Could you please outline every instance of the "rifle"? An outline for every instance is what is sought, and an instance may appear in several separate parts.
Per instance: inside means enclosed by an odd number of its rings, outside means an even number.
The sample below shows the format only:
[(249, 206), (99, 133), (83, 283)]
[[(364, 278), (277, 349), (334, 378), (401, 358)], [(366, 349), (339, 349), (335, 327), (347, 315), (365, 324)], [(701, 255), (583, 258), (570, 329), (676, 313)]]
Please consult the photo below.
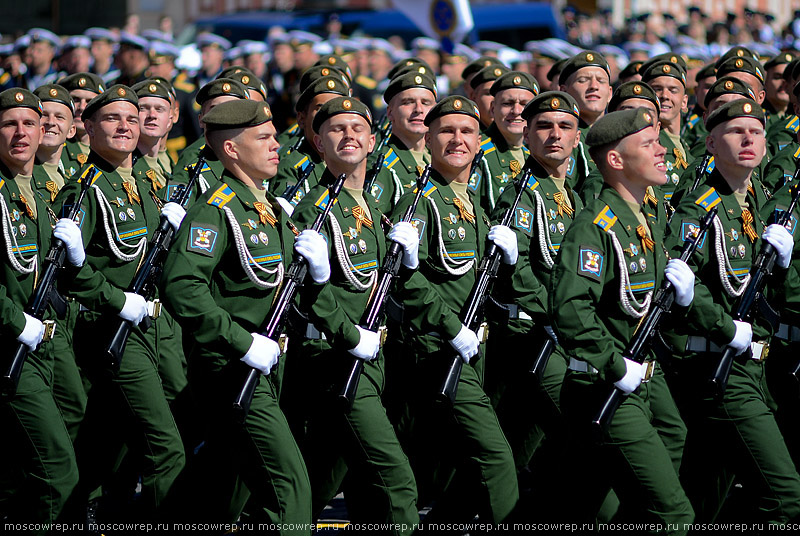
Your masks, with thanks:
[[(740, 321), (751, 322), (754, 315), (754, 305), (761, 304), (768, 307), (762, 292), (768, 278), (771, 274), (777, 258), (777, 251), (770, 243), (765, 240), (749, 273), (750, 280), (745, 291), (740, 298), (733, 315), (734, 320)], [(735, 349), (728, 345), (724, 350), (709, 381), (713, 393), (718, 399), (722, 399), (726, 389), (735, 353)], [(792, 199), (789, 206), (776, 223), (784, 226), (789, 222), (800, 197), (800, 185), (792, 186)], [(800, 167), (794, 174), (795, 181), (800, 174)]]
[(298, 128), (298, 132), (296, 135), (296, 141), (290, 147), (287, 151), (284, 156), (287, 156), (298, 149), (305, 139), (304, 134)]
[[(55, 283), (58, 275), (63, 267), (66, 256), (66, 246), (62, 240), (54, 237), (49, 250), (44, 260), (44, 269), (37, 288), (26, 307), (25, 312), (38, 320), (42, 321), (48, 306), (53, 301), (61, 299), (56, 297)], [(15, 396), (23, 368), (29, 352), (28, 346), (19, 342), (12, 354), (12, 358), (0, 381), (0, 397), (6, 400), (10, 400)], [(90, 178), (86, 176), (81, 179), (81, 188), (66, 217), (74, 221), (80, 212), (83, 201), (99, 170), (95, 167)], [(51, 321), (45, 321), (46, 330), (43, 342), (52, 337), (56, 325)]]
[[(478, 269), (478, 275), (460, 316), (461, 322), (471, 330), (476, 331), (482, 322), (485, 303), (488, 297), (500, 266), (501, 258), (501, 250), (494, 242), (488, 241), (488, 246)], [(456, 397), (458, 384), (463, 366), (463, 360), (457, 353), (451, 360), (445, 379), (436, 395), (438, 399), (454, 403)], [(499, 225), (509, 226), (511, 222), (527, 183), (532, 173), (532, 169), (526, 168), (517, 186), (517, 194), (514, 201), (505, 213)]]
[[(149, 245), (149, 251), (130, 288), (129, 292), (140, 295), (149, 301), (152, 297), (175, 231), (165, 216), (161, 215), (158, 227), (154, 232)], [(118, 368), (123, 356), (127, 341), (134, 326), (129, 320), (120, 319), (119, 323), (106, 349), (112, 367)], [(191, 197), (192, 189), (202, 173), (202, 169), (205, 163), (205, 157), (202, 153), (192, 171), (192, 175), (189, 181), (185, 186), (179, 185), (171, 197), (169, 202), (175, 202), (185, 207)], [(151, 321), (147, 318), (141, 322), (145, 331), (149, 328)], [(158, 316), (161, 307), (157, 306), (154, 316)]]
[(309, 159), (309, 163), (306, 167), (302, 172), (296, 184), (291, 186), (287, 186), (284, 192), (281, 196), (288, 201), (291, 202), (294, 197), (303, 186), (306, 182), (307, 179), (313, 171), (315, 167), (315, 163)]
[[(646, 356), (661, 320), (670, 310), (675, 298), (674, 286), (666, 277), (654, 297), (651, 309), (638, 325), (633, 337), (622, 352), (622, 357), (642, 364), (645, 360)], [(591, 423), (596, 438), (600, 439), (608, 428), (616, 412), (626, 395), (623, 391), (614, 387)], [(692, 256), (703, 240), (706, 233), (716, 216), (718, 208), (714, 207), (706, 215), (700, 223), (695, 235), (686, 239), (681, 250), (680, 260), (687, 262)]]
[(695, 172), (695, 179), (691, 188), (688, 192), (693, 192), (699, 185), (701, 180), (705, 173), (710, 163), (712, 158), (710, 154), (706, 153), (703, 159), (700, 164), (696, 167)]
[(367, 171), (364, 184), (364, 191), (370, 193), (373, 185), (384, 163), (385, 159), (385, 154), (381, 152), (371, 168)]
[(542, 376), (551, 356), (557, 345), (556, 341), (550, 333), (545, 330), (545, 341), (537, 354), (532, 366), (529, 370), (529, 372), (537, 381), (541, 381)]
[[(279, 339), (286, 318), (286, 314), (295, 297), (296, 292), (302, 284), (307, 272), (307, 261), (301, 256), (295, 255), (293, 261), (287, 269), (277, 297), (267, 319), (265, 326), (260, 334), (275, 341)], [(233, 404), (234, 417), (239, 424), (244, 424), (247, 418), (261, 371), (251, 367), (243, 385)], [(327, 203), (322, 212), (317, 216), (310, 229), (319, 232), (328, 216), (342, 188), (346, 178), (346, 174), (340, 174), (328, 190), (329, 198)], [(287, 221), (287, 225), (297, 234), (299, 233), (292, 223)]]
[[(392, 242), (384, 258), (382, 266), (379, 270), (380, 276), (374, 291), (359, 324), (363, 328), (370, 331), (376, 331), (382, 318), (386, 301), (393, 281), (400, 269), (402, 258), (402, 246), (396, 242)], [(355, 398), (359, 381), (364, 365), (363, 359), (354, 358), (345, 384), (339, 395), (339, 399), (344, 403), (347, 410), (351, 409)], [(415, 198), (412, 204), (408, 207), (401, 220), (403, 222), (410, 222), (414, 216), (418, 204), (430, 176), (430, 166), (426, 166), (424, 171), (417, 181)]]

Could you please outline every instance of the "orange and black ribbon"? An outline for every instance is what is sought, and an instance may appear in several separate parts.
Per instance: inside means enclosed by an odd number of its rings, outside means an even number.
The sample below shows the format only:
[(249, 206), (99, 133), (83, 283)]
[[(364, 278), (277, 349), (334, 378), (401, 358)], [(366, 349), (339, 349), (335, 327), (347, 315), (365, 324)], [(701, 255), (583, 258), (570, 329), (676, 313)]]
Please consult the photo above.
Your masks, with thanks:
[(471, 213), (469, 211), (462, 201), (458, 198), (454, 198), (453, 202), (457, 209), (458, 209), (460, 218), (464, 221), (471, 223), (475, 223), (475, 216)]
[(681, 152), (678, 148), (674, 148), (673, 153), (675, 157), (675, 166), (683, 169), (687, 169), (689, 164), (683, 157)]
[(558, 192), (553, 195), (553, 200), (557, 203), (558, 207), (558, 214), (563, 217), (564, 215), (572, 217), (574, 211), (569, 205), (566, 201), (565, 195), (561, 192)]
[(50, 200), (51, 204), (55, 200), (56, 196), (59, 191), (58, 185), (53, 181), (47, 181), (45, 185), (48, 192), (50, 192)]
[(25, 209), (27, 214), (31, 219), (35, 219), (35, 214), (32, 207), (30, 205), (24, 195), (20, 194), (20, 201), (25, 205)]
[(147, 178), (151, 181), (154, 192), (160, 190), (163, 186), (158, 179), (156, 172), (152, 169), (148, 169), (145, 174)]
[(753, 225), (754, 221), (754, 217), (748, 209), (742, 209), (743, 233), (749, 238), (752, 244), (756, 240), (757, 234)]
[(126, 193), (128, 198), (128, 202), (131, 204), (135, 203), (141, 205), (141, 199), (135, 189), (134, 185), (128, 182), (123, 182), (123, 188)]
[(645, 194), (644, 198), (644, 202), (645, 204), (649, 204), (653, 207), (657, 207), (658, 205), (658, 200), (652, 193), (652, 191), (650, 187), (648, 187)]
[(648, 235), (647, 231), (644, 225), (640, 224), (636, 229), (637, 237), (640, 238), (643, 252), (649, 251), (653, 251), (655, 243)]
[(259, 202), (255, 202), (253, 206), (255, 208), (259, 215), (260, 222), (265, 225), (269, 224), (274, 228), (278, 220), (267, 210), (266, 204)]
[(369, 228), (373, 228), (373, 221), (366, 215), (366, 211), (359, 205), (357, 205), (352, 208), (351, 212), (353, 216), (356, 220), (356, 229), (357, 233), (360, 233), (363, 225)]

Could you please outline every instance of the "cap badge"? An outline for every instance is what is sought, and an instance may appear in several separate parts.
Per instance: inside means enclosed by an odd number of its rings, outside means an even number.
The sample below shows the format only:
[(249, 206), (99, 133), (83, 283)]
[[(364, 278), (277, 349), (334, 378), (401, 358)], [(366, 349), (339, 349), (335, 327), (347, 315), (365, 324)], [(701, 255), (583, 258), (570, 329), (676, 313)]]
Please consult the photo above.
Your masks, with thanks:
[(155, 84), (151, 84), (148, 86), (148, 90), (152, 93), (156, 93), (157, 91), (157, 87)]
[(120, 97), (124, 97), (126, 94), (126, 90), (123, 88), (119, 88), (117, 89), (117, 93)]
[(593, 60), (594, 62), (594, 58), (593, 54), (589, 53), (587, 53), (585, 57), (586, 61), (592, 62)]
[(642, 88), (640, 85), (636, 84), (637, 85), (634, 85), (632, 89), (633, 93), (637, 95), (641, 94), (642, 90)]
[(744, 63), (742, 59), (737, 59), (735, 62), (735, 66), (736, 68), (740, 68), (743, 67)]
[(328, 89), (334, 89), (335, 87), (335, 82), (331, 80), (329, 80), (326, 85)]
[(222, 88), (223, 92), (230, 92), (231, 88), (230, 84), (226, 82), (226, 83), (223, 84)]
[(729, 80), (724, 83), (724, 88), (727, 90), (732, 90), (734, 86), (733, 82)]
[(498, 77), (502, 74), (502, 73), (501, 69), (497, 68), (495, 70), (494, 68), (493, 74)]
[(49, 91), (49, 95), (52, 97), (56, 97), (58, 95), (58, 91), (54, 88), (51, 88)]
[(550, 107), (555, 110), (556, 109), (560, 106), (560, 100), (557, 98), (553, 98), (550, 103)]
[(324, 76), (328, 76), (330, 74), (330, 70), (328, 68), (324, 68), (321, 70), (321, 74)]
[(78, 80), (78, 85), (79, 87), (83, 87), (85, 86), (87, 82), (85, 78), (84, 79), (83, 77)]
[(520, 85), (521, 83), (521, 77), (519, 76), (515, 76), (513, 79), (514, 86), (515, 85)]
[(243, 76), (242, 77), (242, 83), (244, 84), (248, 84), (250, 80), (249, 76), (245, 75)]
[(21, 92), (17, 92), (14, 97), (17, 102), (23, 102), (24, 98), (24, 96)]
[(422, 79), (421, 76), (417, 75), (414, 80), (416, 84), (420, 84), (422, 83)]
[(333, 57), (329, 57), (328, 60), (327, 60), (330, 65), (335, 65), (336, 63), (336, 59)]
[(650, 114), (646, 112), (643, 112), (643, 116), (645, 120), (649, 123), (652, 123), (652, 118)]
[(453, 108), (456, 110), (460, 110), (462, 107), (462, 101), (458, 99), (455, 99), (453, 103)]
[(743, 106), (743, 109), (745, 113), (751, 113), (752, 111), (752, 107), (749, 103), (745, 103)]
[(736, 51), (736, 54), (737, 56), (742, 57), (744, 56), (744, 51), (740, 49)]
[(352, 107), (352, 102), (348, 99), (347, 99), (342, 102), (342, 107), (346, 110), (350, 110)]
[(662, 71), (665, 73), (669, 73), (671, 72), (671, 68), (670, 65), (665, 65), (662, 67)]

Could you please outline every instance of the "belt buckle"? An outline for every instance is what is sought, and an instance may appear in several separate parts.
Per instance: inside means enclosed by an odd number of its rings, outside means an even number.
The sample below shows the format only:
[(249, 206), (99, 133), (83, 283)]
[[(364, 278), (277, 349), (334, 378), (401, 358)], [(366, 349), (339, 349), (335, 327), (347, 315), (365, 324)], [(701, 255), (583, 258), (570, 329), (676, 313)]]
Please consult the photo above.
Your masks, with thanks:
[(642, 379), (642, 383), (646, 383), (650, 381), (654, 373), (655, 367), (655, 361), (647, 361), (643, 364), (646, 365)]
[(768, 355), (769, 351), (769, 341), (760, 341), (751, 343), (752, 359), (757, 362), (761, 362), (765, 361)]
[(44, 326), (44, 331), (42, 341), (43, 342), (51, 341), (54, 336), (56, 329), (56, 322), (53, 320), (46, 320), (42, 322)]
[(279, 347), (281, 354), (287, 353), (286, 352), (288, 348), (289, 338), (285, 333), (284, 333), (282, 333), (279, 337), (277, 343)]
[(480, 344), (482, 344), (486, 342), (488, 338), (489, 331), (488, 322), (483, 322), (479, 327), (476, 334)]
[(377, 331), (379, 335), (380, 341), (380, 347), (383, 347), (387, 339), (388, 333), (388, 328), (385, 326), (380, 326), (378, 330)]

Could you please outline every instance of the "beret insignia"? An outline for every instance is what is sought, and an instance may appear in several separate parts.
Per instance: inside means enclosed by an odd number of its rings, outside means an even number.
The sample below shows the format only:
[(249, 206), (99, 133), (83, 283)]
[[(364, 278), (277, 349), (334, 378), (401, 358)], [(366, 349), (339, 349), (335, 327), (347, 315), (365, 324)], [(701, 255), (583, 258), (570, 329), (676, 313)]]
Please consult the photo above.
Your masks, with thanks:
[(743, 67), (744, 63), (742, 59), (737, 59), (735, 62), (735, 66), (736, 68), (740, 68)]
[(642, 88), (639, 84), (633, 86), (633, 93), (637, 95), (641, 94), (642, 90)]
[(56, 97), (58, 93), (56, 89), (55, 88), (51, 88), (49, 91), (49, 95), (52, 97)]
[(245, 75), (243, 76), (242, 77), (242, 83), (247, 84), (248, 84), (250, 80), (249, 76)]
[(157, 87), (155, 84), (151, 84), (148, 86), (148, 90), (152, 93), (154, 93), (157, 91)]
[(231, 89), (231, 87), (229, 83), (224, 83), (222, 87), (222, 90), (225, 92), (229, 92)]
[(585, 59), (586, 57), (586, 61), (594, 61), (594, 57), (592, 53), (587, 53)]
[(78, 82), (79, 87), (83, 87), (85, 86), (87, 82), (85, 78), (83, 78), (83, 77), (79, 79)]
[[(455, 110), (459, 110), (462, 108), (462, 104), (461, 100), (457, 100), (459, 99), (453, 101), (453, 107)], [(19, 94), (20, 96), (22, 95), (20, 94)]]
[(422, 83), (422, 79), (421, 76), (417, 75), (414, 80), (416, 84), (420, 84)]
[(352, 102), (349, 100), (344, 100), (342, 103), (342, 107), (347, 110), (351, 109), (352, 107)]
[(724, 83), (724, 88), (727, 90), (732, 90), (734, 86), (733, 82), (729, 80)]
[(331, 80), (329, 80), (326, 84), (326, 85), (328, 88), (329, 89), (334, 89), (335, 87), (335, 83)]
[(497, 68), (493, 70), (494, 74), (494, 75), (499, 77), (502, 73), (501, 69)]
[(21, 92), (17, 92), (14, 97), (17, 102), (22, 102), (24, 99), (24, 97), (22, 93)]
[(743, 109), (745, 113), (751, 113), (752, 111), (752, 107), (749, 103), (745, 103), (743, 106)]
[(337, 60), (333, 57), (329, 57), (328, 60), (327, 60), (330, 65), (335, 65), (336, 61)]
[(663, 65), (662, 70), (665, 73), (670, 73), (671, 71), (671, 67), (668, 65)]
[(553, 109), (557, 109), (560, 105), (560, 100), (557, 98), (553, 98), (550, 103), (550, 107)]
[(124, 88), (121, 87), (117, 89), (117, 93), (120, 97), (124, 97), (126, 94), (126, 92)]

